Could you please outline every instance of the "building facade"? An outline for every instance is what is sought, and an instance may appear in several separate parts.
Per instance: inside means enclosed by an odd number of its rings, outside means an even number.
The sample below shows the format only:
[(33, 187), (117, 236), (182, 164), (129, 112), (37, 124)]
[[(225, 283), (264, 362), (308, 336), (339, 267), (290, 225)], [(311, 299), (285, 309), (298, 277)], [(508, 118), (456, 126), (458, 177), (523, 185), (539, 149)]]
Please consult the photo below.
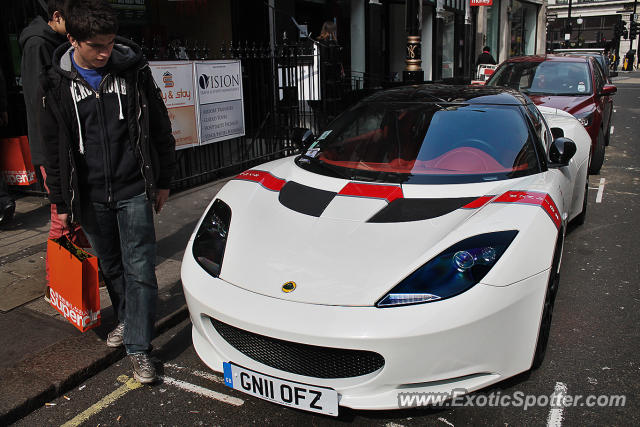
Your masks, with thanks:
[(517, 0), (493, 0), (492, 5), (478, 7), (477, 20), (476, 52), (486, 45), (490, 47), (492, 53), (497, 61), (501, 62), (511, 57), (525, 55), (544, 54), (546, 45), (546, 28), (545, 24), (546, 8), (546, 1), (538, 0), (521, 1)]
[[(567, 47), (588, 47), (603, 48), (618, 54), (618, 57), (624, 56), (630, 48), (631, 41), (624, 38), (616, 38), (614, 30), (617, 22), (625, 21), (628, 30), (631, 16), (634, 10), (634, 0), (549, 0), (548, 11), (548, 49)], [(634, 49), (638, 48), (638, 41), (634, 40)], [(570, 38), (565, 40), (568, 33)]]

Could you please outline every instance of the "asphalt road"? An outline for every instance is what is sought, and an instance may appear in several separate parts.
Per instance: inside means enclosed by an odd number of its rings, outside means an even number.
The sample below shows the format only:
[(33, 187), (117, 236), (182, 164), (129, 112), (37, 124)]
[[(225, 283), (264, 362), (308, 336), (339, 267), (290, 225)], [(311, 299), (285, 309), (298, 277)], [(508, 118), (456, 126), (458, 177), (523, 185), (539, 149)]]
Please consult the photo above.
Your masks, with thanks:
[[(138, 386), (130, 380), (131, 372), (126, 359), (95, 376), (82, 385), (18, 422), (18, 426), (55, 425), (142, 425), (339, 425), (346, 424), (390, 426), (434, 425), (445, 426), (490, 425), (567, 425), (640, 425), (640, 359), (637, 354), (640, 347), (640, 284), (639, 280), (640, 238), (640, 149), (637, 136), (640, 131), (640, 80), (617, 81), (619, 91), (615, 98), (614, 132), (600, 176), (591, 176), (587, 220), (583, 226), (571, 228), (566, 236), (559, 291), (556, 302), (549, 345), (544, 363), (539, 370), (513, 378), (461, 401), (475, 405), (450, 408), (367, 412), (340, 408), (340, 416), (336, 418), (306, 413), (266, 402), (225, 387), (220, 376), (209, 371), (196, 355), (191, 344), (191, 325), (186, 321), (156, 339), (154, 353), (164, 381), (152, 386)], [(544, 403), (554, 390), (578, 400), (576, 405), (556, 407), (537, 405), (526, 409), (522, 406), (492, 406), (492, 397), (509, 396), (536, 399)], [(611, 396), (624, 396), (624, 406), (600, 406), (605, 402), (618, 399)]]

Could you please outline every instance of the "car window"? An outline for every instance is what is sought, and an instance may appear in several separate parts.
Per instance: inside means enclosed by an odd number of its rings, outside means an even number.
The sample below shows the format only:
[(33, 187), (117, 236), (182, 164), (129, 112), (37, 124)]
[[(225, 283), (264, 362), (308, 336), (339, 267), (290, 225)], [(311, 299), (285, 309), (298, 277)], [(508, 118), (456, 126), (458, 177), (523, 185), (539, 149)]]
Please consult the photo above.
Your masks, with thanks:
[(599, 93), (602, 89), (606, 81), (606, 80), (600, 68), (594, 64), (594, 73), (596, 89), (596, 93)]
[(522, 112), (518, 106), (433, 103), (394, 103), (370, 102), (360, 105), (346, 112), (333, 122), (311, 147), (305, 156), (297, 159), (300, 166), (325, 175), (336, 175), (353, 179), (393, 182), (432, 183), (448, 183), (479, 182), (517, 177), (539, 172), (540, 170), (532, 137)]
[(544, 62), (508, 62), (499, 67), (487, 83), (490, 86), (504, 86), (513, 88), (528, 94), (562, 95), (571, 96), (592, 94), (592, 86), (589, 69), (586, 62), (542, 61)]

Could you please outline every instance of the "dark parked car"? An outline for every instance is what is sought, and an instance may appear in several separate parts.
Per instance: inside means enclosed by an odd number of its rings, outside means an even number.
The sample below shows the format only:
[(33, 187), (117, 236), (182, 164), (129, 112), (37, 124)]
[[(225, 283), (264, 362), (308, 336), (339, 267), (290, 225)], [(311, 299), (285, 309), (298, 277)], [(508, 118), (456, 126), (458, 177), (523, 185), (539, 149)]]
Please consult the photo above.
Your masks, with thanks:
[(597, 63), (601, 66), (605, 76), (609, 77), (607, 78), (617, 77), (618, 75), (617, 71), (611, 71), (609, 68), (609, 61), (605, 56), (604, 49), (600, 48), (570, 48), (568, 49), (555, 49), (553, 53), (567, 54), (577, 56), (594, 57), (597, 61)]
[(589, 172), (597, 175), (603, 163), (605, 147), (609, 142), (613, 111), (613, 101), (612, 96), (617, 90), (616, 86), (611, 84), (593, 57), (582, 57), (566, 55), (544, 55), (542, 56), (532, 56), (514, 57), (502, 63), (486, 84), (490, 86), (503, 86), (517, 89), (529, 96), (535, 104), (561, 109), (574, 115), (581, 122), (588, 132), (592, 140), (591, 158)]

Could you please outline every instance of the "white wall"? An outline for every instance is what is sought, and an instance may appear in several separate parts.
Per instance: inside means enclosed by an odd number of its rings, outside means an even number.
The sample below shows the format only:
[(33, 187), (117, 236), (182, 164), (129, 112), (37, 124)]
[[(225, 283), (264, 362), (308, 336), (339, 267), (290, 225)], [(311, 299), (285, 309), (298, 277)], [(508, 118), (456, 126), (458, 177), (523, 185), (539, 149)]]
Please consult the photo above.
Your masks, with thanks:
[(507, 9), (509, 1), (500, 1), (500, 32), (501, 36), (500, 43), (500, 48), (499, 57), (494, 59), (499, 63), (509, 58), (511, 43), (510, 37), (511, 33), (511, 23), (508, 19)]

